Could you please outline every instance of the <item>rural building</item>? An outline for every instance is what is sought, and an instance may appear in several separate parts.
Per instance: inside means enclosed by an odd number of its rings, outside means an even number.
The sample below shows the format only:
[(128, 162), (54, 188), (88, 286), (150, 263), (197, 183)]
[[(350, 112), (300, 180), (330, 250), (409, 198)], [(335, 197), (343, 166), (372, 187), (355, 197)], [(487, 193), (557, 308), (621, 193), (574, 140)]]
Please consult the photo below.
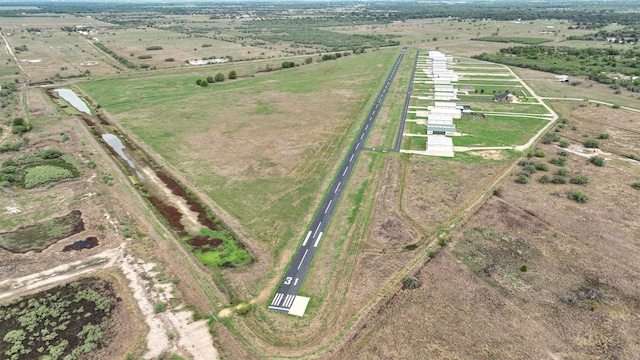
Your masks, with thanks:
[(439, 115), (450, 116), (454, 119), (460, 119), (461, 117), (461, 110), (456, 109), (442, 108), (434, 108), (430, 111), (430, 115)]
[(433, 81), (434, 84), (450, 84), (451, 82), (451, 80), (450, 79), (442, 78), (434, 78)]
[(427, 124), (443, 124), (447, 125), (449, 124), (453, 124), (453, 118), (451, 115), (445, 114), (429, 114), (427, 121)]
[(457, 100), (456, 94), (452, 92), (435, 92), (434, 95), (434, 100), (446, 100), (444, 101), (453, 100)]
[(456, 105), (456, 107), (457, 109), (462, 111), (469, 110), (470, 110), (470, 105), (468, 104), (462, 104), (460, 105)]
[(517, 102), (520, 100), (517, 96), (513, 94), (508, 91), (504, 92), (506, 93), (498, 94), (494, 95), (494, 101), (499, 102)]
[(435, 102), (433, 109), (434, 108), (444, 108), (455, 109), (456, 107), (456, 103), (450, 102)]
[(454, 156), (452, 139), (443, 135), (431, 135), (427, 137), (427, 147), (426, 151), (428, 155), (450, 157)]
[(453, 85), (449, 84), (435, 84), (434, 87), (436, 92), (453, 92), (454, 90)]
[(455, 135), (456, 133), (456, 128), (455, 124), (427, 124), (427, 134), (430, 135)]

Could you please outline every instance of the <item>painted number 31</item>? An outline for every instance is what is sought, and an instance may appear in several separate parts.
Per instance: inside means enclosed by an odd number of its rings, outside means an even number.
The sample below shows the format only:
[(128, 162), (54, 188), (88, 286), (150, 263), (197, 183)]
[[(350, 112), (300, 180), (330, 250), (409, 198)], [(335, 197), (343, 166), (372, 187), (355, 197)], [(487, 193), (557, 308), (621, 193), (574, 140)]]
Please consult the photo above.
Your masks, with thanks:
[(291, 284), (291, 282), (293, 278), (291, 277), (286, 277), (285, 281), (284, 282), (285, 285), (287, 285)]

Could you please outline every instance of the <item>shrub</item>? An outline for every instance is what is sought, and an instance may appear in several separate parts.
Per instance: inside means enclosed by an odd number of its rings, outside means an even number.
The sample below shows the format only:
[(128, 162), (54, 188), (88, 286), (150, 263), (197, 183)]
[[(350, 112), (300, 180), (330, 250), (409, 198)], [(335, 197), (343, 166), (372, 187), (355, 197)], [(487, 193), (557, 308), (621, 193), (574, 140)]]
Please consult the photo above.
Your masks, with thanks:
[(601, 167), (605, 165), (605, 160), (603, 157), (599, 156), (593, 156), (589, 159), (589, 163), (593, 164), (594, 165), (599, 166)]
[(175, 335), (175, 333), (171, 332), (167, 334), (167, 338), (170, 340), (174, 339)]
[(250, 312), (251, 308), (252, 308), (250, 304), (242, 303), (243, 304), (239, 304), (236, 308), (236, 312), (240, 315), (245, 315)]
[(529, 267), (525, 264), (526, 265), (522, 265), (520, 268), (520, 271), (523, 272), (527, 272), (528, 268)]
[(550, 179), (549, 175), (544, 174), (546, 175), (542, 175), (538, 180), (539, 182), (543, 184), (548, 183), (551, 181), (551, 177)]
[(154, 46), (148, 46), (144, 49), (149, 50), (161, 50), (164, 48), (161, 46), (156, 45)]
[(535, 152), (535, 156), (541, 158), (545, 157), (546, 155), (544, 151), (539, 150)]
[(52, 149), (48, 149), (38, 152), (38, 156), (43, 159), (54, 159), (59, 157), (63, 154), (60, 150), (51, 148)]
[(559, 143), (560, 147), (565, 148), (569, 147), (570, 146), (570, 142), (566, 140), (561, 140)]
[(567, 176), (571, 173), (570, 172), (568, 169), (564, 168), (558, 168), (556, 172), (556, 175), (563, 176)]
[(161, 301), (157, 301), (154, 305), (154, 313), (160, 313), (165, 311), (166, 309), (166, 305), (165, 303)]
[(420, 288), (421, 283), (417, 278), (413, 277), (405, 277), (402, 281), (403, 285), (403, 289), (409, 289), (409, 290), (418, 288), (419, 286)]
[(199, 85), (202, 87), (206, 87), (210, 85), (209, 84), (206, 80), (206, 79), (202, 80), (201, 80)]
[(228, 79), (235, 79), (237, 78), (237, 74), (235, 70), (231, 70), (228, 75)]
[(447, 244), (447, 239), (444, 237), (440, 237), (438, 240), (438, 244), (442, 247), (446, 246)]
[(589, 197), (585, 194), (580, 191), (572, 191), (568, 193), (568, 198), (575, 201), (580, 203), (584, 203), (588, 201), (589, 199)]
[(599, 148), (600, 142), (594, 139), (588, 139), (582, 144), (587, 148)]
[(515, 182), (521, 184), (527, 184), (529, 181), (529, 177), (523, 174), (521, 174), (516, 178)]
[(566, 157), (554, 157), (549, 160), (550, 163), (559, 166), (564, 166), (566, 162)]
[(614, 109), (619, 109), (622, 107), (618, 104), (613, 104), (612, 107)]
[(132, 231), (130, 229), (126, 228), (123, 231), (123, 236), (126, 238), (131, 238), (132, 236)]
[(557, 155), (564, 157), (566, 157), (570, 154), (566, 151), (561, 151), (557, 153), (559, 154)]
[(24, 187), (29, 189), (40, 185), (57, 181), (62, 179), (75, 177), (70, 170), (60, 167), (46, 164), (44, 165), (40, 165), (28, 168), (25, 172), (24, 181)]
[(552, 133), (546, 133), (543, 137), (541, 141), (544, 144), (550, 144), (560, 139), (560, 137), (558, 134)]
[(588, 184), (589, 180), (587, 176), (578, 174), (580, 175), (576, 175), (570, 179), (570, 183), (575, 184), (584, 185)]
[(639, 190), (640, 190), (640, 182), (636, 182), (631, 185), (634, 189)]
[(196, 81), (196, 85), (201, 85), (202, 80), (201, 79), (197, 79)]
[(165, 58), (164, 61), (167, 62), (174, 62), (175, 60), (176, 59), (169, 57), (171, 58)]
[(225, 75), (221, 73), (217, 73), (215, 76), (215, 82), (223, 82), (225, 78), (224, 76)]
[(492, 193), (493, 193), (494, 196), (500, 196), (501, 194), (501, 188), (494, 188)]
[(428, 254), (429, 258), (434, 258), (436, 256), (436, 252), (435, 251), (430, 249), (429, 251), (428, 249)]
[(538, 163), (536, 164), (535, 165), (535, 169), (538, 170), (542, 171), (546, 171), (548, 170), (548, 166), (544, 163)]
[(557, 184), (566, 184), (567, 182), (567, 181), (565, 177), (560, 175), (555, 175), (551, 181), (552, 183)]
[(523, 172), (530, 174), (532, 174), (536, 172), (536, 167), (533, 165), (527, 165), (523, 167)]
[(213, 83), (215, 82), (214, 77), (210, 75), (210, 77), (209, 75), (206, 79), (206, 81), (209, 83)]
[(607, 139), (609, 138), (609, 134), (607, 133), (601, 133), (598, 135), (598, 139)]
[(142, 55), (140, 55), (136, 58), (141, 59), (151, 59), (152, 57), (152, 55), (146, 54)]
[(92, 168), (90, 169), (94, 169), (96, 167), (96, 163), (94, 161), (90, 161), (87, 163), (87, 167)]

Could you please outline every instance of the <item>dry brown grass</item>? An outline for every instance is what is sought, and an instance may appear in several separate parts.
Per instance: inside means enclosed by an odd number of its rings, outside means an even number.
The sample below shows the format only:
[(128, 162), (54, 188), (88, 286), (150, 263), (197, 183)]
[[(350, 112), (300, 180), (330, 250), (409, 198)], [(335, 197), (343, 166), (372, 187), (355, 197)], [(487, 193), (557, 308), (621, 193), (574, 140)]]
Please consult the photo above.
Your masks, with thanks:
[[(640, 165), (615, 158), (601, 168), (587, 164), (583, 157), (571, 155), (566, 167), (574, 174), (586, 174), (591, 181), (588, 186), (541, 184), (535, 181), (525, 185), (515, 184), (513, 175), (501, 183), (501, 197), (492, 197), (459, 229), (452, 234), (453, 246), (422, 267), (416, 276), (424, 283), (418, 290), (400, 290), (400, 286), (353, 332), (345, 346), (336, 352), (334, 358), (423, 358), (425, 353), (434, 358), (611, 358), (630, 359), (635, 357), (640, 330), (634, 325), (640, 305), (636, 285), (640, 277), (640, 268), (636, 260), (640, 250), (638, 193), (629, 185), (640, 177)], [(614, 108), (602, 113), (564, 106), (562, 114), (582, 130), (600, 132), (601, 116), (615, 116)], [(567, 199), (566, 192), (577, 188), (591, 197), (585, 205)], [(623, 140), (618, 144), (612, 137), (607, 144), (614, 153), (626, 146)], [(539, 149), (554, 155), (560, 149), (553, 145), (538, 145)], [(608, 127), (628, 123), (629, 115), (608, 123)], [(617, 128), (620, 139), (626, 139), (624, 132)], [(528, 272), (521, 271), (521, 265), (528, 265)], [(555, 165), (549, 165), (550, 172), (556, 170)], [(537, 171), (534, 180), (542, 174)]]

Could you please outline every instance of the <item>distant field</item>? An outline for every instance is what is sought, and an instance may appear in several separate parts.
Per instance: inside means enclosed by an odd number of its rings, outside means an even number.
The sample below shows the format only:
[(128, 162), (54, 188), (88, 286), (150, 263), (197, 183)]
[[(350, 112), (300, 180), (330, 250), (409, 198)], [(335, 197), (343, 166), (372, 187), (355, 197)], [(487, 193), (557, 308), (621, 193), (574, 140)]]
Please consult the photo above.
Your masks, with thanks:
[(80, 85), (90, 96), (136, 136), (148, 145), (234, 217), (241, 221), (245, 230), (253, 237), (274, 246), (286, 243), (304, 230), (306, 217), (312, 212), (323, 184), (339, 161), (345, 144), (353, 140), (347, 135), (360, 124), (367, 109), (364, 105), (371, 96), (379, 91), (380, 81), (386, 77), (398, 53), (398, 49), (386, 49), (375, 52), (293, 69), (247, 79), (210, 85), (207, 89), (196, 86), (195, 80), (206, 76), (171, 76), (132, 80), (126, 79), (97, 81)]

